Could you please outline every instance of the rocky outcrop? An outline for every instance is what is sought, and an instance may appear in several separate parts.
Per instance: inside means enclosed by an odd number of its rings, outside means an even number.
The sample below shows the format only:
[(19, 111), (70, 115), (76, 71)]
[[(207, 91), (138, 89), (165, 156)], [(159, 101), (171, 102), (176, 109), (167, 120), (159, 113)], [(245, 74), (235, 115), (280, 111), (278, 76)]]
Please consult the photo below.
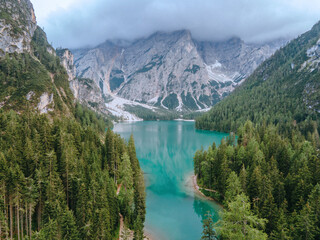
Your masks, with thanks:
[(35, 30), (36, 30), (37, 25), (33, 7), (29, 0), (0, 0), (0, 56), (2, 56), (6, 53), (14, 53), (31, 52), (31, 48), (30, 43)]
[[(5, 95), (0, 96), (0, 107), (6, 109), (13, 109), (19, 112), (23, 112), (27, 109), (33, 109), (41, 113), (49, 113), (53, 112), (67, 116), (72, 113), (73, 99), (72, 94), (66, 83), (68, 83), (68, 79), (63, 70), (63, 67), (57, 65), (58, 60), (55, 49), (48, 43), (45, 32), (37, 25), (32, 4), (29, 0), (0, 0), (0, 58), (1, 63), (13, 65), (10, 69), (15, 69), (15, 71), (4, 70), (5, 74), (0, 76), (6, 76), (5, 79), (0, 79), (5, 84), (1, 84), (1, 90)], [(19, 85), (14, 83), (19, 81)], [(5, 58), (1, 57), (6, 54)], [(21, 59), (26, 60), (21, 62)]]
[[(320, 85), (319, 78), (311, 78), (311, 81), (310, 81), (305, 85), (303, 93), (303, 100), (308, 108), (320, 113)], [(299, 70), (299, 72), (306, 71), (310, 74), (315, 74), (319, 71), (320, 65), (320, 39), (318, 39), (316, 43), (310, 48), (306, 51), (306, 55), (307, 59), (308, 60), (304, 61)], [(296, 66), (293, 62), (291, 66)], [(306, 75), (308, 74), (303, 74)]]
[(53, 94), (49, 94), (45, 92), (40, 97), (40, 101), (37, 107), (38, 110), (41, 114), (50, 112), (54, 110), (54, 105)]
[(92, 79), (104, 94), (115, 94), (126, 99), (170, 109), (183, 110), (198, 110), (210, 107), (227, 95), (248, 76), (252, 73), (259, 64), (275, 52), (281, 43), (255, 44), (247, 44), (238, 38), (233, 38), (227, 41), (217, 42), (204, 42), (193, 39), (191, 33), (185, 30), (168, 33), (158, 32), (147, 38), (139, 39), (133, 42), (116, 41), (108, 41), (94, 48), (74, 50), (77, 76)]
[(73, 55), (69, 49), (57, 49), (56, 52), (59, 57), (60, 57), (61, 63), (63, 65), (66, 70), (69, 77), (69, 81), (71, 81), (75, 79), (76, 77), (76, 69), (74, 63), (74, 57)]
[(84, 78), (76, 77), (76, 68), (74, 64), (74, 56), (69, 49), (57, 49), (56, 52), (59, 57), (60, 57), (61, 65), (65, 68), (68, 75), (69, 85), (72, 92), (75, 98), (81, 103), (89, 107), (94, 110), (104, 114), (110, 114), (106, 107), (105, 102), (105, 98), (102, 93), (98, 86), (95, 84), (93, 80)]
[(70, 87), (73, 93), (75, 98), (81, 103), (98, 112), (104, 114), (109, 115), (109, 112), (105, 104), (105, 99), (98, 86), (90, 79), (86, 79), (82, 78), (83, 79), (75, 79), (71, 81), (70, 82)]
[[(320, 64), (320, 39), (319, 39), (316, 44), (307, 50), (306, 54), (308, 58), (302, 65), (300, 69), (300, 71), (306, 68), (311, 72), (319, 68)], [(294, 66), (294, 62), (292, 65), (292, 69)]]
[[(269, 43), (259, 44), (246, 43), (239, 38), (235, 37), (226, 41), (212, 42), (209, 41), (197, 42), (197, 47), (203, 59), (206, 64), (214, 69), (218, 69), (223, 72), (228, 76), (234, 79), (236, 77), (245, 78), (249, 76), (264, 60), (270, 56), (280, 47), (285, 45), (287, 41), (281, 39), (270, 42)], [(231, 75), (236, 73), (236, 76)]]

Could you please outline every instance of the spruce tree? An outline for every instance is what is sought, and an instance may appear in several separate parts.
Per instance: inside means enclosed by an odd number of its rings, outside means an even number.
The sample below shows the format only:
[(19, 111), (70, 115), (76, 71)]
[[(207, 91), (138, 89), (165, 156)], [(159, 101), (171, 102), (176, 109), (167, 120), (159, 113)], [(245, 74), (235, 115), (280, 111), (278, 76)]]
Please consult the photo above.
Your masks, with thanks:
[(75, 222), (73, 214), (70, 210), (66, 210), (62, 217), (61, 229), (62, 233), (62, 239), (78, 240), (79, 238), (78, 230)]
[(214, 223), (212, 217), (212, 216), (209, 211), (208, 211), (206, 215), (206, 219), (204, 219), (203, 224), (203, 230), (201, 240), (216, 240), (218, 239), (217, 234), (214, 228)]
[(227, 180), (226, 190), (225, 197), (225, 202), (230, 202), (234, 200), (236, 196), (243, 192), (239, 178), (235, 172), (233, 171), (232, 171), (229, 176)]
[(221, 220), (215, 225), (219, 235), (224, 239), (235, 240), (254, 240), (259, 239), (263, 240), (267, 239), (267, 234), (263, 230), (265, 226), (266, 220), (259, 218), (255, 215), (254, 215), (250, 209), (250, 205), (247, 195), (246, 197), (243, 193), (236, 196), (235, 199), (227, 204), (227, 208), (223, 210), (221, 216)]
[(140, 216), (138, 216), (134, 224), (134, 240), (143, 240), (144, 238), (144, 230), (143, 232), (144, 226), (142, 220)]
[(311, 210), (311, 215), (312, 223), (313, 221), (315, 227), (314, 236), (315, 239), (320, 239), (320, 184), (318, 183), (314, 188), (309, 197), (308, 204), (310, 206)]

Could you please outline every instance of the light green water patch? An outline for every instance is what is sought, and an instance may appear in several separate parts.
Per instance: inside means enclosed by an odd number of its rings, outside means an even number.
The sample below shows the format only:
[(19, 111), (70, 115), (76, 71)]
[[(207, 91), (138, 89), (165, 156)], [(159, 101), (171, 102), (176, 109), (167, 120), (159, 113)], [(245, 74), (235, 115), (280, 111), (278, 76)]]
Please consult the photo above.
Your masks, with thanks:
[(147, 198), (147, 213), (145, 226), (149, 229), (162, 240), (193, 240), (200, 239), (202, 230), (202, 221), (207, 211), (210, 211), (214, 216), (214, 221), (218, 220), (219, 205), (196, 195), (192, 189), (192, 185), (187, 183), (189, 177), (193, 172), (193, 158), (195, 151), (203, 147), (205, 149), (214, 142), (219, 145), (221, 141), (228, 134), (222, 133), (196, 130), (194, 126), (194, 122), (171, 121), (120, 123), (114, 126), (114, 131), (120, 134), (124, 138), (129, 139), (131, 132), (134, 136), (137, 155), (145, 175)]

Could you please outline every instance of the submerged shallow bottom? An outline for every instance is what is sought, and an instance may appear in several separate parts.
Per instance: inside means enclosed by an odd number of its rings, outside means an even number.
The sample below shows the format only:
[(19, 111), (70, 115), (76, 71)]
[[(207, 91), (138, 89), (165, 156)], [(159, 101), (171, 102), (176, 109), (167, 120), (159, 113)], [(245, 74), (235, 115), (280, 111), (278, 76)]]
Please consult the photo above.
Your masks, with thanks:
[(188, 180), (193, 171), (193, 158), (195, 151), (199, 149), (203, 146), (205, 149), (214, 142), (218, 145), (227, 134), (221, 133), (195, 130), (193, 122), (167, 121), (162, 121), (158, 122), (148, 122), (120, 123), (115, 126), (114, 131), (118, 133), (127, 140), (133, 133), (135, 141), (137, 155), (145, 175), (147, 198), (147, 212), (145, 225), (147, 230), (157, 239), (166, 240), (180, 240), (184, 239), (193, 240), (200, 239), (202, 230), (202, 221), (209, 210), (214, 216), (214, 220), (218, 221), (218, 215), (219, 205), (195, 194), (192, 186)]

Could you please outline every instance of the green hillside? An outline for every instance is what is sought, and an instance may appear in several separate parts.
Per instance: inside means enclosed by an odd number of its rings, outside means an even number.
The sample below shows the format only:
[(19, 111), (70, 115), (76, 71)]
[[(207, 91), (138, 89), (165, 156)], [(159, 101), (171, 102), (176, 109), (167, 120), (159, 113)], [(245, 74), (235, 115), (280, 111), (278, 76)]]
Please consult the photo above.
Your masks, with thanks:
[(320, 37), (320, 23), (317, 23), (312, 29), (291, 42), (286, 46), (277, 51), (274, 55), (258, 67), (256, 71), (237, 89), (228, 97), (223, 100), (211, 109), (208, 113), (197, 119), (196, 123), (196, 127), (202, 129), (225, 131), (236, 131), (239, 126), (243, 124), (248, 120), (258, 124), (269, 123), (277, 125), (282, 132), (287, 132), (294, 128), (298, 128), (304, 135), (313, 134), (319, 125), (320, 103), (320, 77), (319, 68), (317, 63), (319, 55), (316, 49), (313, 57), (308, 57), (307, 51), (313, 47), (318, 46), (317, 42)]
[[(237, 143), (231, 138), (222, 141), (218, 148), (214, 144), (206, 150), (198, 150), (194, 157), (194, 171), (203, 193), (223, 203), (225, 207), (220, 221), (216, 226), (222, 239), (270, 239), (274, 240), (285, 239), (291, 240), (298, 239), (319, 239), (320, 235), (319, 227), (320, 221), (319, 209), (320, 205), (320, 163), (319, 152), (311, 142), (304, 141), (297, 133), (287, 137), (281, 136), (275, 126), (264, 126), (256, 127), (249, 121), (239, 128)], [(247, 224), (240, 219), (254, 220), (255, 217), (263, 220), (264, 224)], [(244, 203), (249, 206), (246, 212), (238, 208)], [(254, 236), (256, 230), (261, 234), (266, 233), (268, 237)], [(238, 196), (242, 196), (240, 201)], [(234, 209), (234, 205), (239, 206)]]
[[(31, 44), (32, 53), (28, 53), (16, 54), (18, 53), (7, 54), (2, 58), (0, 58), (0, 101), (4, 104), (3, 109), (13, 109), (17, 111), (25, 111), (28, 107), (32, 108), (36, 108), (40, 96), (45, 92), (50, 95), (53, 94), (53, 104), (52, 109), (55, 110), (55, 115), (58, 113), (69, 114), (72, 112), (74, 107), (72, 94), (68, 84), (68, 77), (65, 69), (60, 64), (60, 59), (54, 54), (49, 53), (48, 48), (54, 52), (54, 49), (48, 44), (46, 35), (42, 29), (38, 27), (33, 36)], [(31, 94), (28, 101), (27, 94)]]
[(320, 235), (319, 226), (319, 176), (320, 156), (319, 158), (320, 82), (319, 62), (320, 58), (320, 23), (316, 23), (313, 28), (276, 52), (273, 56), (259, 66), (255, 72), (237, 89), (208, 112), (196, 120), (196, 127), (202, 129), (235, 132), (239, 136), (236, 143), (233, 137), (223, 141), (218, 148), (214, 145), (206, 151), (201, 150), (196, 153), (194, 159), (194, 169), (204, 193), (222, 202), (225, 207), (222, 214), (222, 218), (215, 227), (221, 239), (319, 239)]
[[(145, 216), (145, 196), (143, 175), (136, 155), (133, 137), (127, 142), (109, 129), (113, 123), (105, 116), (99, 115), (78, 103), (70, 90), (67, 72), (61, 64), (60, 60), (52, 46), (48, 42), (45, 32), (38, 26), (33, 32), (28, 25), (33, 13), (32, 5), (29, 0), (1, 0), (0, 19), (6, 26), (0, 34), (0, 46), (4, 46), (10, 39), (14, 45), (17, 39), (22, 39), (24, 47), (16, 45), (0, 51), (0, 239), (107, 239), (118, 239), (121, 217), (127, 227), (134, 231), (135, 239), (143, 239), (143, 231)], [(10, 36), (6, 35), (6, 29), (8, 29)]]

